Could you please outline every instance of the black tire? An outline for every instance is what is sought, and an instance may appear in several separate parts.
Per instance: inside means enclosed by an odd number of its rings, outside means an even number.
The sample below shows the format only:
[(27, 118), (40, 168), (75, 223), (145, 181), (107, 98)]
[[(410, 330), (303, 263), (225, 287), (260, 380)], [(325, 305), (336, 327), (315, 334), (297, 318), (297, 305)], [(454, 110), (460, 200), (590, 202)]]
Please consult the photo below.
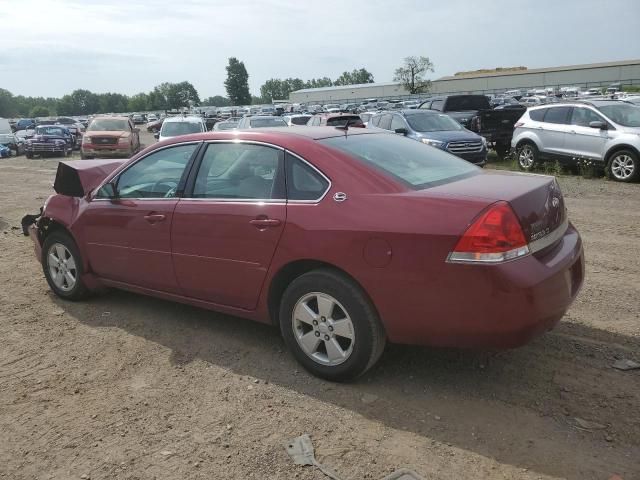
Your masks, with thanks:
[(535, 144), (531, 142), (524, 142), (519, 145), (517, 149), (516, 158), (518, 165), (521, 170), (527, 171), (531, 171), (535, 169), (539, 161), (539, 152)]
[[(339, 382), (352, 380), (363, 374), (375, 364), (382, 354), (386, 343), (385, 332), (375, 309), (360, 287), (344, 275), (329, 269), (320, 269), (305, 274), (295, 279), (284, 292), (280, 307), (279, 322), (285, 342), (296, 358), (309, 373), (327, 380)], [(339, 303), (335, 306), (339, 312), (344, 312), (351, 320), (353, 340), (348, 340), (343, 337), (339, 341), (348, 341), (350, 346), (342, 348), (351, 351), (344, 361), (336, 365), (327, 365), (309, 356), (298, 343), (297, 336), (303, 332), (294, 325), (294, 311), (299, 302), (307, 296), (315, 294), (329, 295)], [(332, 318), (327, 320), (325, 325), (311, 328), (328, 328), (336, 315), (334, 308)], [(328, 334), (325, 338), (332, 343), (336, 334), (324, 331)], [(321, 337), (319, 340), (323, 345), (327, 345)], [(318, 319), (322, 318), (318, 307)], [(320, 332), (309, 330), (316, 335)]]
[(633, 150), (619, 150), (612, 154), (609, 159), (606, 166), (606, 175), (616, 181), (627, 183), (637, 181), (640, 176), (640, 164), (638, 156)]
[[(57, 296), (66, 300), (76, 301), (85, 298), (89, 292), (82, 280), (83, 267), (82, 260), (78, 249), (73, 239), (66, 232), (60, 231), (55, 231), (45, 238), (42, 250), (42, 264), (45, 277), (51, 289)], [(56, 267), (51, 265), (52, 259), (50, 254), (54, 254), (58, 259), (64, 259), (64, 266), (59, 266), (64, 269), (71, 265), (70, 258), (73, 257), (73, 268), (68, 267), (68, 272), (75, 278), (75, 282), (71, 286), (67, 280), (67, 289), (64, 285), (60, 286), (52, 277), (52, 269), (56, 271)], [(62, 246), (65, 250), (61, 256), (57, 246)], [(58, 271), (65, 277), (59, 269)]]
[(34, 157), (33, 153), (28, 152), (26, 153), (25, 154), (26, 158), (31, 159)]

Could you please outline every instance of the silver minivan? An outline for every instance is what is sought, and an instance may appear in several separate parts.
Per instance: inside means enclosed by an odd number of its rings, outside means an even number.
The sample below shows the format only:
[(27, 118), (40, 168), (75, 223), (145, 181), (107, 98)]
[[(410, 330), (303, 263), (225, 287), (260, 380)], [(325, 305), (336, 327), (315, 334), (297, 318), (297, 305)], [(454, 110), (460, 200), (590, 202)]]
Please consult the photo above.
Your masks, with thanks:
[(593, 100), (561, 103), (529, 108), (516, 124), (512, 141), (512, 147), (516, 152), (518, 163), (522, 170), (532, 170), (536, 163), (546, 160), (556, 160), (565, 165), (575, 165), (582, 160), (591, 160), (602, 166), (616, 181), (631, 182), (640, 177), (640, 107), (625, 102), (614, 100)]

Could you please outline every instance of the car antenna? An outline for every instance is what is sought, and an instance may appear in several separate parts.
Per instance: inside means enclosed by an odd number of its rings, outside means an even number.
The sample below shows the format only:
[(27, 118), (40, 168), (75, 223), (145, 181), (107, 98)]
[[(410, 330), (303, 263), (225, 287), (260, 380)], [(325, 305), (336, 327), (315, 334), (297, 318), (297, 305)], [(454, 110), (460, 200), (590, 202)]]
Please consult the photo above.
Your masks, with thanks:
[(345, 124), (346, 125), (340, 126), (336, 126), (336, 129), (343, 130), (344, 130), (345, 134), (345, 138), (346, 137), (348, 132), (349, 124), (351, 121), (351, 119), (348, 119)]

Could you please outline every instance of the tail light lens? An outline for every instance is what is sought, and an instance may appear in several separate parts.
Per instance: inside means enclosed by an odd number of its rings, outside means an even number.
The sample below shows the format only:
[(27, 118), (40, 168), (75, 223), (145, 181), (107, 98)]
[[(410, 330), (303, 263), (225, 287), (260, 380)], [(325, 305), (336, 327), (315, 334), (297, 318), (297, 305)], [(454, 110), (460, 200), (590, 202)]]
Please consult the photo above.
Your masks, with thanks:
[(491, 205), (469, 226), (448, 257), (448, 262), (467, 263), (497, 263), (525, 256), (530, 252), (520, 222), (508, 202), (501, 201)]

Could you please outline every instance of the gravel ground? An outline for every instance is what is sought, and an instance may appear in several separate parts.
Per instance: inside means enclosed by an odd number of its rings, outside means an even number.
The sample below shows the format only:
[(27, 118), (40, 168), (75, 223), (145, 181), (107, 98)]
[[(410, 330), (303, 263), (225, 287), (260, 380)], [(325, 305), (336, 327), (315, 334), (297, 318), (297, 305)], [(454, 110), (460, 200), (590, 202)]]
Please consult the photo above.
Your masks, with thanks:
[(17, 229), (22, 214), (36, 212), (50, 191), (57, 161), (19, 158), (0, 162), (0, 478), (15, 479), (240, 479), (323, 479), (323, 475), (310, 467), (294, 466), (282, 448), (285, 441), (306, 432), (313, 437), (317, 458), (347, 479), (380, 479), (399, 467), (410, 467), (428, 479), (608, 479), (616, 473), (626, 480), (640, 478), (640, 370), (623, 372), (610, 367), (618, 358), (640, 360), (640, 262), (637, 254), (640, 235), (640, 185), (621, 185), (601, 179), (560, 178), (572, 220), (583, 235), (587, 260), (585, 288), (559, 327), (526, 347), (496, 354), (390, 346), (376, 369), (353, 385), (332, 384), (309, 376), (293, 361), (275, 330), (248, 321), (114, 290), (81, 303), (65, 303), (50, 294), (29, 240)]

